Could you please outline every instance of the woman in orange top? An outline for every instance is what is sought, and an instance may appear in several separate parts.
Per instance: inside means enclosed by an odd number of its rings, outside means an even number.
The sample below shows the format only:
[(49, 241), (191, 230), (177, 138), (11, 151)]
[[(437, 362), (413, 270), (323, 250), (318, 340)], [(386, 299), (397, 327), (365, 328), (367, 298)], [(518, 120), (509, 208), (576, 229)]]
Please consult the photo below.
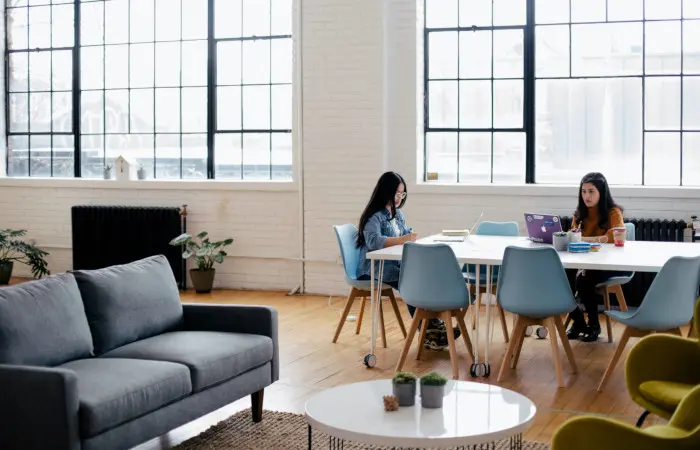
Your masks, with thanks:
[[(583, 177), (580, 185), (578, 205), (571, 228), (580, 228), (583, 240), (588, 242), (613, 243), (613, 228), (624, 227), (622, 208), (613, 200), (606, 178), (600, 173), (589, 173)], [(570, 313), (573, 324), (567, 333), (568, 339), (578, 339), (582, 334), (581, 341), (592, 342), (597, 340), (601, 330), (598, 313), (598, 305), (601, 298), (595, 286), (620, 273), (612, 271), (583, 270), (585, 271), (569, 270), (567, 272), (573, 292), (577, 294), (580, 306)], [(588, 318), (587, 325), (581, 307), (585, 308)]]

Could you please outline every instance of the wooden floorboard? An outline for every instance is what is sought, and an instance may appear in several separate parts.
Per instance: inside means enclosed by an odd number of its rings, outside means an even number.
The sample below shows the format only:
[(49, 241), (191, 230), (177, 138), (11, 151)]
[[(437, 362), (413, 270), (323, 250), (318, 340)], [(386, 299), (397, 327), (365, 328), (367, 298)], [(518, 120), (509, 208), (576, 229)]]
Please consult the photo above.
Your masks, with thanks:
[[(370, 317), (367, 310), (360, 335), (355, 334), (356, 321), (346, 324), (336, 344), (330, 343), (345, 299), (338, 297), (329, 298), (317, 296), (288, 296), (283, 293), (254, 291), (221, 291), (206, 295), (198, 295), (190, 292), (182, 294), (183, 301), (266, 305), (274, 307), (279, 311), (280, 380), (266, 389), (264, 409), (302, 413), (306, 399), (321, 390), (342, 384), (374, 379), (390, 378), (393, 374), (404, 340), (388, 302), (385, 309), (388, 349), (378, 347), (377, 352), (378, 366), (368, 370), (361, 361), (368, 352), (370, 340)], [(494, 320), (494, 343), (491, 349), (492, 376), (488, 379), (473, 380), (466, 374), (470, 361), (461, 338), (457, 343), (461, 379), (496, 384), (518, 391), (536, 403), (538, 411), (534, 426), (525, 434), (525, 439), (548, 443), (561, 422), (581, 414), (592, 413), (634, 423), (642, 410), (630, 400), (625, 388), (622, 362), (604, 391), (600, 394), (596, 389), (614, 349), (603, 337), (596, 343), (571, 342), (580, 373), (573, 375), (561, 347), (560, 353), (567, 386), (558, 389), (551, 357), (549, 338), (542, 340), (532, 337), (525, 338), (517, 371), (508, 371), (504, 383), (495, 383), (505, 347), (498, 320)], [(250, 398), (245, 398), (138, 447), (139, 450), (166, 449), (193, 436), (235, 413), (250, 406)], [(424, 361), (415, 361), (415, 346), (406, 359), (405, 370), (420, 374), (435, 370), (450, 374), (449, 352), (424, 351)], [(409, 317), (404, 305), (399, 304), (408, 329)], [(357, 301), (351, 314), (357, 316), (361, 302)], [(614, 337), (621, 336), (622, 326), (614, 327)], [(508, 327), (512, 330), (513, 320), (508, 315)], [(650, 418), (648, 423), (659, 423), (659, 419)], [(482, 308), (481, 323), (485, 320)]]

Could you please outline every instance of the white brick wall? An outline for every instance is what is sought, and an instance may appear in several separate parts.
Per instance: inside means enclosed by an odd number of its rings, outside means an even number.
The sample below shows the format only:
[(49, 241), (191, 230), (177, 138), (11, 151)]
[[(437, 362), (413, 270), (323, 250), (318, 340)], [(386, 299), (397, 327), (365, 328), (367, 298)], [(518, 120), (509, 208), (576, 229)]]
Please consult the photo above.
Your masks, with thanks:
[[(303, 153), (303, 184), (304, 255), (300, 254), (300, 199), (297, 183), (265, 187), (223, 183), (166, 183), (153, 186), (153, 182), (119, 185), (78, 181), (60, 182), (0, 180), (0, 227), (28, 228), (32, 237), (51, 251), (50, 266), (55, 273), (71, 267), (70, 234), (70, 205), (96, 203), (179, 206), (189, 204), (189, 230), (207, 229), (215, 236), (236, 238), (231, 257), (218, 269), (217, 287), (289, 290), (299, 284), (303, 256), (306, 292), (345, 294), (341, 268), (337, 263), (338, 249), (331, 225), (349, 222), (356, 223), (378, 176), (385, 170), (399, 170), (408, 181), (409, 198), (405, 211), (410, 225), (424, 236), (446, 228), (469, 227), (483, 210), (485, 220), (517, 220), (522, 223), (523, 212), (536, 210), (569, 215), (575, 206), (576, 189), (571, 187), (460, 187), (416, 185), (421, 159), (422, 95), (420, 91), (422, 46), (419, 41), (418, 0), (301, 0), (300, 65), (301, 83), (296, 86), (304, 98), (298, 109), (301, 126), (294, 131), (298, 139), (297, 152)], [(614, 192), (629, 216), (683, 218), (700, 211), (700, 191), (688, 189), (649, 189), (617, 188)]]

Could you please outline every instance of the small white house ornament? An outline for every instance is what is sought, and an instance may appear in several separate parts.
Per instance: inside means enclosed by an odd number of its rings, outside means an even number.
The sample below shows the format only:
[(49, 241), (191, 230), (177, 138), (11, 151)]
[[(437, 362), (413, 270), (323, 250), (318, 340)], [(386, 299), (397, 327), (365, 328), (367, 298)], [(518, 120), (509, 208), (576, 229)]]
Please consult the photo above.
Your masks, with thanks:
[(135, 180), (137, 177), (137, 165), (136, 161), (130, 158), (121, 155), (115, 159), (115, 168), (114, 166), (116, 180), (120, 181)]

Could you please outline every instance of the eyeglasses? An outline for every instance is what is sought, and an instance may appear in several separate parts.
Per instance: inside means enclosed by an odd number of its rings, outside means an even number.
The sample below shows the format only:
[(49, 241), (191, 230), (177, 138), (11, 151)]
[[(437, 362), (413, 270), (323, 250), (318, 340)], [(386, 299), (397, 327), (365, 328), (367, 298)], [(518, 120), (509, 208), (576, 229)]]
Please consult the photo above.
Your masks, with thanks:
[(395, 199), (400, 200), (402, 200), (406, 198), (407, 194), (406, 192), (395, 193)]

